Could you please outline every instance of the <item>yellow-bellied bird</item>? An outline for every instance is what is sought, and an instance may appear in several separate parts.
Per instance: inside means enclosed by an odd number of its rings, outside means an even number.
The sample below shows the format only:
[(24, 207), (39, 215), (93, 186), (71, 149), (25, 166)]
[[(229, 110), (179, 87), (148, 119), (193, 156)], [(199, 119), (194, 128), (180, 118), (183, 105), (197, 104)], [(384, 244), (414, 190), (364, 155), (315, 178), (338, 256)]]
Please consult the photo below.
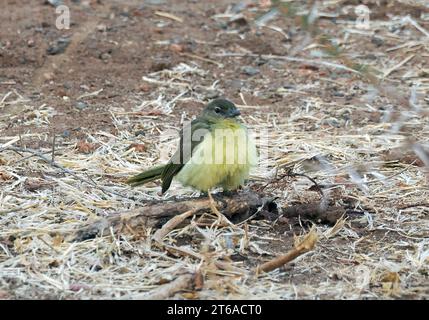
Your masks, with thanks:
[(248, 179), (251, 167), (256, 165), (258, 157), (254, 140), (249, 136), (247, 127), (236, 118), (241, 114), (233, 103), (224, 99), (215, 99), (205, 106), (201, 114), (189, 124), (180, 131), (180, 143), (178, 149), (167, 164), (154, 167), (129, 179), (127, 183), (133, 186), (137, 186), (158, 179), (162, 179), (162, 194), (168, 190), (174, 177), (184, 185), (206, 192), (215, 187), (221, 187), (225, 190), (234, 191)]

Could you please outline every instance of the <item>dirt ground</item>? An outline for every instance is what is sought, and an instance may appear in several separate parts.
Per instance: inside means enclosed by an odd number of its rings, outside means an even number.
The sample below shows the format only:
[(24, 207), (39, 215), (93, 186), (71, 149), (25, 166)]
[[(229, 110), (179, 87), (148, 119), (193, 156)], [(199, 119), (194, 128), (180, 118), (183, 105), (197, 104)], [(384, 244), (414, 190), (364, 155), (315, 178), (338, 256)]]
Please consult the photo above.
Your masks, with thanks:
[[(293, 2), (297, 12), (281, 11), (263, 24), (258, 24), (278, 3), (263, 5), (268, 1), (87, 0), (63, 1), (70, 9), (71, 29), (59, 30), (55, 24), (58, 14), (48, 1), (5, 0), (0, 9), (0, 299), (110, 299), (172, 298), (177, 299), (391, 299), (429, 299), (429, 223), (428, 219), (429, 113), (429, 6), (423, 1), (319, 1), (316, 35), (306, 31), (300, 19), (312, 9), (310, 3)], [(288, 169), (312, 176), (324, 189), (328, 204), (343, 209), (344, 217), (332, 223), (306, 217), (261, 217), (238, 225), (208, 226), (195, 218), (169, 233), (163, 241), (182, 250), (177, 253), (156, 246), (152, 237), (157, 227), (113, 232), (81, 241), (73, 241), (73, 233), (98, 219), (142, 209), (149, 200), (178, 201), (175, 197), (188, 199), (199, 194), (176, 183), (166, 195), (160, 197), (158, 183), (131, 190), (124, 182), (130, 176), (150, 166), (168, 160), (177, 143), (177, 134), (182, 122), (198, 114), (205, 103), (216, 97), (226, 97), (239, 105), (244, 122), (255, 132), (260, 145), (261, 162), (242, 192), (255, 192), (274, 199), (280, 208), (318, 202), (320, 197), (306, 177), (277, 178)], [(255, 275), (255, 267), (293, 249), (295, 235), (305, 235), (313, 224), (319, 238), (314, 248), (293, 261), (269, 273)], [(355, 8), (363, 3), (370, 9), (368, 29), (357, 28)], [(342, 54), (328, 56), (319, 35), (332, 38)], [(355, 64), (369, 66), (368, 72), (354, 68)], [(379, 82), (372, 83), (368, 74), (375, 74)], [(216, 220), (208, 207), (206, 219)]]

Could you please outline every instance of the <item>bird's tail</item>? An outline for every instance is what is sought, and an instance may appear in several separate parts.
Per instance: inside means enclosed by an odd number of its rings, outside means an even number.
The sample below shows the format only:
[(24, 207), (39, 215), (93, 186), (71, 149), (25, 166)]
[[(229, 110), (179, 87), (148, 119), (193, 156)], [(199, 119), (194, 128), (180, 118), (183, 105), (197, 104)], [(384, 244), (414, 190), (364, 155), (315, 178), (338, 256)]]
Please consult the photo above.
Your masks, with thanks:
[(165, 165), (160, 165), (162, 166), (157, 166), (141, 173), (132, 177), (125, 182), (133, 187), (141, 185), (154, 180), (162, 178), (161, 177), (161, 175), (164, 169)]

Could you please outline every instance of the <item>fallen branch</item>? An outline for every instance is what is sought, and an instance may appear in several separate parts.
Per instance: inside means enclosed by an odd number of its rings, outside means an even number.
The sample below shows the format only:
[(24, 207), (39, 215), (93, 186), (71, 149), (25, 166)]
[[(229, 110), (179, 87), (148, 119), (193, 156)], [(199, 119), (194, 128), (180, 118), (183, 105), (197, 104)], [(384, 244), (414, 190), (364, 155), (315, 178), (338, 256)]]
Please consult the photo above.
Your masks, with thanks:
[[(126, 213), (113, 215), (107, 218), (102, 218), (79, 230), (74, 234), (73, 241), (81, 241), (93, 238), (102, 234), (106, 230), (112, 227), (114, 232), (132, 230), (150, 227), (160, 228), (167, 223), (167, 226), (155, 234), (157, 240), (161, 239), (173, 229), (178, 226), (188, 218), (193, 215), (198, 215), (208, 211), (214, 205), (227, 218), (233, 223), (237, 223), (245, 220), (250, 217), (259, 210), (262, 215), (277, 212), (277, 207), (273, 201), (251, 192), (243, 192), (229, 195), (217, 194), (213, 196), (213, 204), (207, 197), (195, 198), (179, 201), (150, 203), (137, 210), (134, 210)], [(172, 217), (173, 221), (169, 222)]]

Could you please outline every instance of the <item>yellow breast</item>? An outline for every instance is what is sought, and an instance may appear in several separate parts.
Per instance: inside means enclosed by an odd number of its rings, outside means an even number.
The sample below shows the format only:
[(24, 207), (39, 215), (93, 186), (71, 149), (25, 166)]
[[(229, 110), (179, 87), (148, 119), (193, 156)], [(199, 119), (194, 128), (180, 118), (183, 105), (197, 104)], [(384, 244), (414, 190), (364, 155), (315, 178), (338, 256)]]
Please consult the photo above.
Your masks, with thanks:
[(203, 141), (195, 148), (191, 158), (180, 171), (176, 177), (182, 184), (190, 186), (202, 191), (207, 191), (212, 188), (220, 186), (228, 190), (235, 190), (248, 179), (251, 167), (255, 166), (257, 162), (257, 153), (254, 141), (248, 134), (247, 128), (243, 125), (233, 120), (227, 119), (216, 124), (211, 131), (204, 135)]

